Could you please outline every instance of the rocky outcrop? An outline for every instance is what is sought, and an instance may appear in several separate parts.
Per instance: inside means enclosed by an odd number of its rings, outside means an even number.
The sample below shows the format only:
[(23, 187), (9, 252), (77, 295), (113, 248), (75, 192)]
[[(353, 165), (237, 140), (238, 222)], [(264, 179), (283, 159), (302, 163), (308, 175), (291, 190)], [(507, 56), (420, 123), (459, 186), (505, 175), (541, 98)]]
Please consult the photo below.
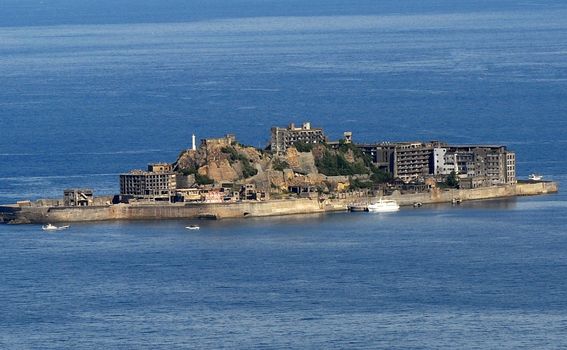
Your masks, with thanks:
[[(313, 145), (311, 150), (300, 152), (294, 147), (288, 148), (284, 156), (275, 156), (268, 152), (251, 147), (238, 144), (233, 137), (228, 136), (224, 138), (205, 140), (197, 150), (189, 150), (182, 152), (175, 163), (175, 170), (186, 175), (194, 174), (198, 183), (199, 179), (208, 178), (218, 184), (225, 182), (254, 183), (258, 189), (271, 192), (285, 192), (291, 187), (317, 187), (325, 191), (341, 191), (349, 187), (350, 178), (360, 178), (359, 174), (369, 174), (360, 155), (354, 152), (352, 148), (347, 145), (341, 145), (339, 150), (332, 149), (323, 144)], [(318, 162), (325, 166), (323, 175), (318, 168)], [(336, 175), (343, 175), (342, 179), (335, 179)]]
[(317, 174), (318, 172), (315, 162), (315, 158), (313, 152), (299, 152), (294, 148), (290, 148), (286, 150), (285, 160), (293, 171), (304, 175), (313, 174)]
[(239, 175), (240, 167), (235, 166), (230, 164), (229, 160), (223, 159), (224, 160), (214, 161), (199, 167), (197, 171), (200, 174), (208, 177), (212, 179), (217, 183), (226, 182), (230, 182), (238, 180), (241, 176), (241, 171)]
[(257, 149), (240, 145), (234, 142), (219, 142), (224, 139), (219, 139), (212, 142), (205, 142), (198, 150), (187, 150), (181, 153), (174, 165), (174, 169), (178, 172), (186, 174), (198, 174), (212, 179), (215, 183), (232, 182), (249, 179), (261, 172), (264, 159), (264, 155)]

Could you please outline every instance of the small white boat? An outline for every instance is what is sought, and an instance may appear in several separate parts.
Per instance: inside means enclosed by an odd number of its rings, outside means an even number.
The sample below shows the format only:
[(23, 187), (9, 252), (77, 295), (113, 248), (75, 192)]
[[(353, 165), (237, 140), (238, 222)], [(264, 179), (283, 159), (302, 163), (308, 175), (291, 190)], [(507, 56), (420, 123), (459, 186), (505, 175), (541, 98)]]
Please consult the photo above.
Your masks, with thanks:
[(540, 181), (544, 178), (542, 177), (544, 176), (540, 175), (533, 173), (535, 174), (530, 174), (528, 178), (530, 179), (528, 180), (536, 181)]
[(187, 228), (185, 229), (194, 230), (198, 230), (201, 228), (197, 225), (191, 225), (184, 228)]
[(392, 212), (397, 211), (401, 208), (400, 207), (395, 200), (386, 200), (380, 199), (378, 202), (371, 204), (368, 205), (368, 210), (371, 212)]
[(47, 224), (42, 226), (42, 230), (47, 231), (55, 231), (64, 230), (70, 227), (69, 225), (60, 226), (56, 226), (51, 224)]

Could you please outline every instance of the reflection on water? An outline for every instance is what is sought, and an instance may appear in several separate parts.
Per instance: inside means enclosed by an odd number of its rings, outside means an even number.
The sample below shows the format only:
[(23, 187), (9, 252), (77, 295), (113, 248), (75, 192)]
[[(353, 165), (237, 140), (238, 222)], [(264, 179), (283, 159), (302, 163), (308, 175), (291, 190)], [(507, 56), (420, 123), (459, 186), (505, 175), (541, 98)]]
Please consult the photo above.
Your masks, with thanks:
[(463, 208), (472, 209), (501, 210), (508, 210), (516, 208), (518, 203), (517, 198), (514, 197), (510, 198), (485, 200), (464, 201), (457, 205), (458, 206)]

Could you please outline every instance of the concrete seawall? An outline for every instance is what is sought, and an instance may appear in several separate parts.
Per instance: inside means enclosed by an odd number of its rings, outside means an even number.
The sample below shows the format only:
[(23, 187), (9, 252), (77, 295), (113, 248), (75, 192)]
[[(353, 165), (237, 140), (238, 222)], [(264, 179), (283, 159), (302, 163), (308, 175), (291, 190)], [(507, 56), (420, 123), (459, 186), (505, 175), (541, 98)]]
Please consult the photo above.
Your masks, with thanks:
[(257, 217), (324, 212), (318, 200), (304, 199), (290, 199), (288, 200), (280, 200), (265, 202), (251, 202), (207, 204), (205, 203), (181, 205), (163, 205), (159, 206), (151, 205), (124, 205), (114, 206), (114, 216), (118, 219), (145, 219), (160, 218), (169, 219), (192, 218), (232, 218), (253, 216)]
[[(316, 199), (296, 199), (274, 200), (263, 202), (246, 202), (209, 204), (205, 203), (187, 204), (183, 203), (175, 204), (125, 204), (85, 207), (58, 207), (38, 206), (24, 207), (20, 208), (15, 206), (0, 206), (0, 221), (11, 223), (47, 223), (115, 220), (158, 220), (162, 219), (231, 218), (256, 217), (316, 213), (345, 210), (354, 199), (327, 199), (323, 201)], [(429, 192), (412, 194), (396, 194), (384, 198), (396, 200), (402, 207), (418, 202), (426, 204), (450, 202), (454, 200), (474, 200), (500, 198), (529, 195), (537, 195), (558, 192), (558, 185), (553, 182), (535, 182), (512, 185), (464, 190), (451, 189), (453, 190), (434, 189)]]
[(512, 185), (488, 187), (464, 190), (456, 189), (434, 189), (427, 193), (407, 194), (396, 194), (385, 198), (396, 200), (400, 205), (412, 205), (413, 203), (420, 202), (424, 204), (452, 202), (454, 200), (463, 200), (461, 201), (501, 198), (517, 196), (525, 196), (538, 195), (558, 192), (558, 185), (554, 182), (531, 182)]
[(28, 207), (18, 208), (10, 207), (9, 213), (6, 207), (0, 209), (4, 209), (3, 216), (8, 223), (43, 223), (76, 222), (111, 220), (144, 220), (214, 218), (214, 219), (248, 217), (256, 217), (316, 213), (327, 211), (318, 199), (288, 199), (263, 202), (249, 202), (209, 204), (205, 203), (187, 204), (125, 204), (85, 207)]

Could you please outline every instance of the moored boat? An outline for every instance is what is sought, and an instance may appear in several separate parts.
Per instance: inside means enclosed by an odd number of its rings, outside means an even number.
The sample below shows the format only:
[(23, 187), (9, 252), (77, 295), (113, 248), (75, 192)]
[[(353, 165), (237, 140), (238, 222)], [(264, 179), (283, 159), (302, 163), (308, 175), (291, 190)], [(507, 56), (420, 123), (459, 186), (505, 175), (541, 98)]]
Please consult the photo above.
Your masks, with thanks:
[(386, 200), (380, 199), (378, 202), (371, 204), (368, 205), (368, 210), (372, 212), (392, 212), (397, 211), (401, 208), (395, 200)]
[(531, 174), (530, 174), (528, 178), (530, 179), (528, 180), (535, 181), (541, 181), (543, 178), (543, 176), (538, 174), (533, 173)]
[(55, 231), (64, 230), (70, 227), (69, 225), (60, 226), (56, 226), (51, 224), (47, 224), (42, 226), (42, 230), (47, 231)]

